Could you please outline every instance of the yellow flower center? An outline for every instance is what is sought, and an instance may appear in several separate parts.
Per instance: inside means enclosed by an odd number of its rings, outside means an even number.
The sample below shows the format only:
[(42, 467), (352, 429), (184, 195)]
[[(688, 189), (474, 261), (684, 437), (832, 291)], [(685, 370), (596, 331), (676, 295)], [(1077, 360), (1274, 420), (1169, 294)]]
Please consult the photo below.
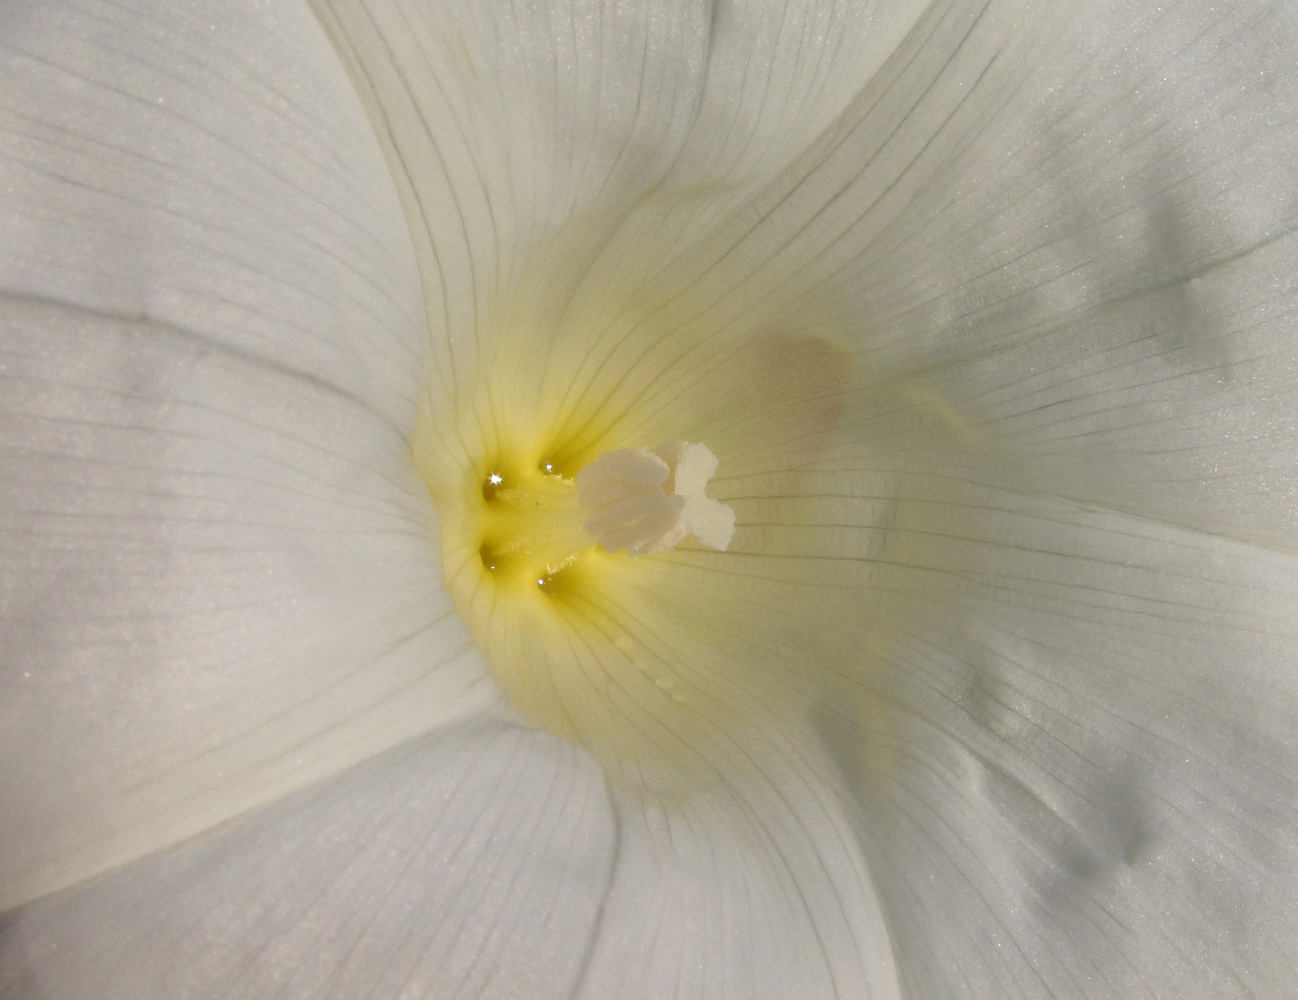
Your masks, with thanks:
[[(767, 336), (720, 344), (703, 362), (646, 378), (643, 365), (627, 376), (595, 372), (603, 381), (589, 392), (578, 376), (548, 378), (521, 363), (525, 344), (500, 352), (494, 373), (477, 377), (473, 394), (455, 401), (429, 390), (412, 439), (415, 463), (427, 481), (437, 513), (447, 585), (459, 614), (469, 625), (502, 693), (531, 724), (583, 744), (611, 770), (662, 789), (686, 770), (679, 747), (705, 747), (742, 707), (726, 695), (738, 670), (753, 693), (774, 676), (738, 647), (751, 642), (770, 617), (758, 605), (763, 571), (757, 560), (784, 558), (773, 512), (783, 510), (838, 428), (848, 365), (846, 353), (817, 337)], [(790, 638), (782, 633), (763, 646), (773, 656)], [(667, 740), (646, 739), (654, 730), (673, 734)], [(787, 608), (784, 594), (769, 598)]]

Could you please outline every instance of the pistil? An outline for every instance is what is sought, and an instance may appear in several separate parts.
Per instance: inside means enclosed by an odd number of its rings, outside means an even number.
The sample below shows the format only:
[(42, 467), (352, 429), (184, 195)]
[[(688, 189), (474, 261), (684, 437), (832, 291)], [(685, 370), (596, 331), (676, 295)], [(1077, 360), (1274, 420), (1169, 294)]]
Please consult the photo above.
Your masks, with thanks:
[(733, 509), (705, 495), (705, 486), (717, 469), (717, 459), (706, 446), (677, 440), (661, 444), (656, 449), (624, 448), (602, 454), (578, 473), (577, 480), (581, 505), (596, 510), (583, 527), (608, 551), (626, 550), (632, 556), (668, 551), (690, 534), (710, 547), (725, 551), (734, 532)]
[(690, 534), (715, 549), (727, 549), (735, 525), (731, 508), (705, 495), (705, 487), (717, 468), (717, 459), (704, 445), (672, 440), (653, 449), (623, 448), (601, 454), (572, 480), (553, 473), (544, 465), (529, 474), (491, 472), (483, 484), (483, 533), (480, 554), (484, 568), (498, 578), (546, 588), (553, 578), (595, 544), (609, 552), (625, 550), (632, 557), (668, 551)]
[(522, 577), (542, 585), (545, 578), (554, 575), (573, 562), (581, 551), (595, 543), (583, 527), (585, 516), (578, 503), (578, 492), (575, 482), (554, 474), (538, 471), (528, 476), (512, 476), (496, 473), (489, 475), (483, 487), (484, 509), (481, 554), (484, 568), (502, 578)]

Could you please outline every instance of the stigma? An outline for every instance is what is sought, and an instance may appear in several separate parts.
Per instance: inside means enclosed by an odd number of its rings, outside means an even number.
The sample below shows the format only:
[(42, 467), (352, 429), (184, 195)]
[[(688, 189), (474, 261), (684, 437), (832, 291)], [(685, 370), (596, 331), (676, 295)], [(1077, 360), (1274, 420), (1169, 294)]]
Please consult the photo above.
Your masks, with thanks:
[(580, 506), (595, 509), (582, 528), (609, 553), (624, 550), (633, 557), (669, 551), (690, 534), (709, 547), (726, 551), (734, 532), (734, 511), (728, 506), (705, 495), (705, 487), (717, 470), (718, 460), (706, 445), (675, 440), (652, 449), (622, 448), (602, 454), (580, 470), (576, 478)]
[(709, 547), (725, 551), (733, 535), (735, 518), (731, 507), (706, 496), (705, 488), (717, 469), (717, 458), (705, 445), (676, 440), (651, 449), (626, 447), (600, 454), (569, 480), (542, 462), (529, 473), (493, 471), (482, 480), (481, 557), (483, 567), (503, 585), (510, 580), (557, 594), (560, 575), (593, 548), (636, 557), (666, 552), (691, 535)]

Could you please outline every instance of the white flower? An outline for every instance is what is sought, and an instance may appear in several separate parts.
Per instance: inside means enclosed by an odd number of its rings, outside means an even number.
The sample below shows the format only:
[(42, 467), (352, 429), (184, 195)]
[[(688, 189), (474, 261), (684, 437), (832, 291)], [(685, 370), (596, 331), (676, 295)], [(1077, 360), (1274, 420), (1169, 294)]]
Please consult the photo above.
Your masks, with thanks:
[[(1284, 998), (1298, 974), (1298, 237), (1298, 21), (1292, 4), (1128, 3), (611, 0), (258, 0), (9, 0), (0, 9), (0, 941), (0, 998), (544, 997)], [(702, 441), (720, 460), (707, 492), (737, 516), (731, 547), (560, 560), (549, 592), (493, 582), (482, 475), (544, 459), (568, 474), (602, 450)]]

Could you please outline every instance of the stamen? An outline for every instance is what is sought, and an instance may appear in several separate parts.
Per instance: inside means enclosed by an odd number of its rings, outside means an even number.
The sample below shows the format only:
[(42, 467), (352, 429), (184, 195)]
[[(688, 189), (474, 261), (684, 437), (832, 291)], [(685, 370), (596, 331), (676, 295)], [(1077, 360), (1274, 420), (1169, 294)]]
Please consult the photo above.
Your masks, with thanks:
[(580, 506), (596, 509), (583, 528), (604, 548), (611, 552), (625, 549), (632, 556), (668, 551), (688, 535), (693, 535), (705, 545), (723, 551), (729, 546), (734, 530), (734, 511), (728, 506), (705, 496), (705, 486), (717, 470), (718, 460), (705, 445), (674, 440), (652, 449), (624, 448), (604, 453), (579, 471), (576, 479)]

